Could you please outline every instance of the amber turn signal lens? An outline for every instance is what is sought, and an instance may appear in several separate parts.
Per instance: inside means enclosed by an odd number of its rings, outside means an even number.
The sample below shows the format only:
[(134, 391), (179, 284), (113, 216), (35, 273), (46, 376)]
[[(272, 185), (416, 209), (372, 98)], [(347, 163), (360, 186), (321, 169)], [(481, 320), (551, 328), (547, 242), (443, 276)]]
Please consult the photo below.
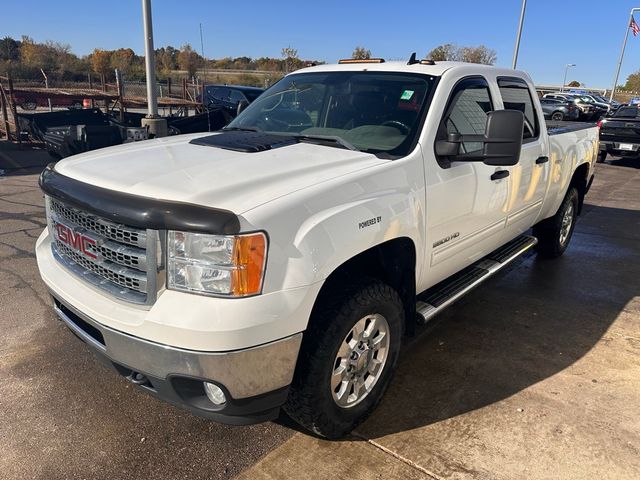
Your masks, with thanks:
[(262, 233), (255, 234), (236, 236), (235, 241), (233, 259), (234, 266), (233, 275), (232, 288), (234, 296), (245, 296), (261, 293), (265, 262), (267, 243), (266, 236)]

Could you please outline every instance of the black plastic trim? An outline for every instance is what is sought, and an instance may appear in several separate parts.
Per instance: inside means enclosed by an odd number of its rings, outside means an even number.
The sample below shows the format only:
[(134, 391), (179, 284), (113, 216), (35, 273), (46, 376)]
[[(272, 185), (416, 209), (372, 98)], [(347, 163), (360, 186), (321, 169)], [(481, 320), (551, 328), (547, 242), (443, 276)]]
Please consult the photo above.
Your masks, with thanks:
[(42, 190), (47, 194), (67, 204), (114, 222), (140, 228), (175, 230), (217, 234), (236, 234), (240, 232), (240, 223), (237, 215), (230, 211), (186, 203), (140, 196), (103, 188), (88, 184), (61, 174), (54, 169), (54, 164), (49, 164), (40, 176), (39, 183)]
[(228, 150), (246, 153), (256, 153), (292, 145), (299, 143), (299, 140), (292, 135), (281, 135), (262, 132), (246, 131), (231, 131), (222, 131), (221, 133), (209, 136), (197, 138), (188, 142), (194, 145), (216, 147)]

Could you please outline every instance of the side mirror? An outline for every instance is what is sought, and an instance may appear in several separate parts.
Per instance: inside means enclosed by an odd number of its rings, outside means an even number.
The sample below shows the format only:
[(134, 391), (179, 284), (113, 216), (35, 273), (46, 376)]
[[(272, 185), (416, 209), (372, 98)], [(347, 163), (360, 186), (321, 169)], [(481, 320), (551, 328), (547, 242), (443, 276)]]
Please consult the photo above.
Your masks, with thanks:
[(486, 138), (484, 148), (484, 157), (483, 162), (488, 165), (497, 166), (510, 166), (518, 163), (521, 152), (523, 136), (524, 122), (524, 114), (518, 110), (500, 110), (489, 113), (486, 123)]
[[(485, 131), (485, 135), (461, 135), (457, 133), (449, 133), (446, 140), (437, 140), (436, 145), (436, 154), (445, 158), (449, 161), (481, 161), (488, 165), (495, 166), (510, 166), (518, 163), (521, 151), (524, 125), (524, 116), (522, 112), (517, 110), (499, 110), (491, 112), (487, 115)], [(482, 148), (477, 151), (469, 153), (459, 153), (460, 145), (464, 142), (477, 142), (483, 144)]]
[(239, 100), (237, 104), (237, 108), (236, 115), (239, 115), (249, 104), (250, 103), (246, 100)]

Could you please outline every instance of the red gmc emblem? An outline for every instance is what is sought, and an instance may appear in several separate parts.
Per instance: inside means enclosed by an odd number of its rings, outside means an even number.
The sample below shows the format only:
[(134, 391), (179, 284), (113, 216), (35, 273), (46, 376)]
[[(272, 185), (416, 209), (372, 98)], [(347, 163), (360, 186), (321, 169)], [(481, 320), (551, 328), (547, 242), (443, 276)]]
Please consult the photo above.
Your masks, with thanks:
[(55, 223), (56, 236), (58, 240), (77, 251), (92, 259), (97, 259), (96, 255), (87, 247), (96, 245), (96, 242), (92, 239), (80, 233), (75, 232), (70, 228), (65, 225), (59, 223)]

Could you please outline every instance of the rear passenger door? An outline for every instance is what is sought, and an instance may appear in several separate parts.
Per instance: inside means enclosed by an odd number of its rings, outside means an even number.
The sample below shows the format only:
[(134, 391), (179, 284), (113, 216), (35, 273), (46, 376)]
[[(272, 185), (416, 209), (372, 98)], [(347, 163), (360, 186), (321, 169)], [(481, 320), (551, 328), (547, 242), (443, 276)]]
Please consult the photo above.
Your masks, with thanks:
[(542, 131), (546, 126), (534, 100), (535, 93), (523, 79), (508, 77), (499, 77), (497, 81), (502, 103), (505, 109), (520, 110), (524, 114), (525, 120), (522, 149), (519, 163), (511, 168), (509, 191), (505, 209), (507, 216), (506, 227), (511, 236), (515, 236), (529, 229), (536, 219), (540, 211), (545, 195), (549, 178), (549, 160), (547, 156), (548, 149), (546, 131)]

